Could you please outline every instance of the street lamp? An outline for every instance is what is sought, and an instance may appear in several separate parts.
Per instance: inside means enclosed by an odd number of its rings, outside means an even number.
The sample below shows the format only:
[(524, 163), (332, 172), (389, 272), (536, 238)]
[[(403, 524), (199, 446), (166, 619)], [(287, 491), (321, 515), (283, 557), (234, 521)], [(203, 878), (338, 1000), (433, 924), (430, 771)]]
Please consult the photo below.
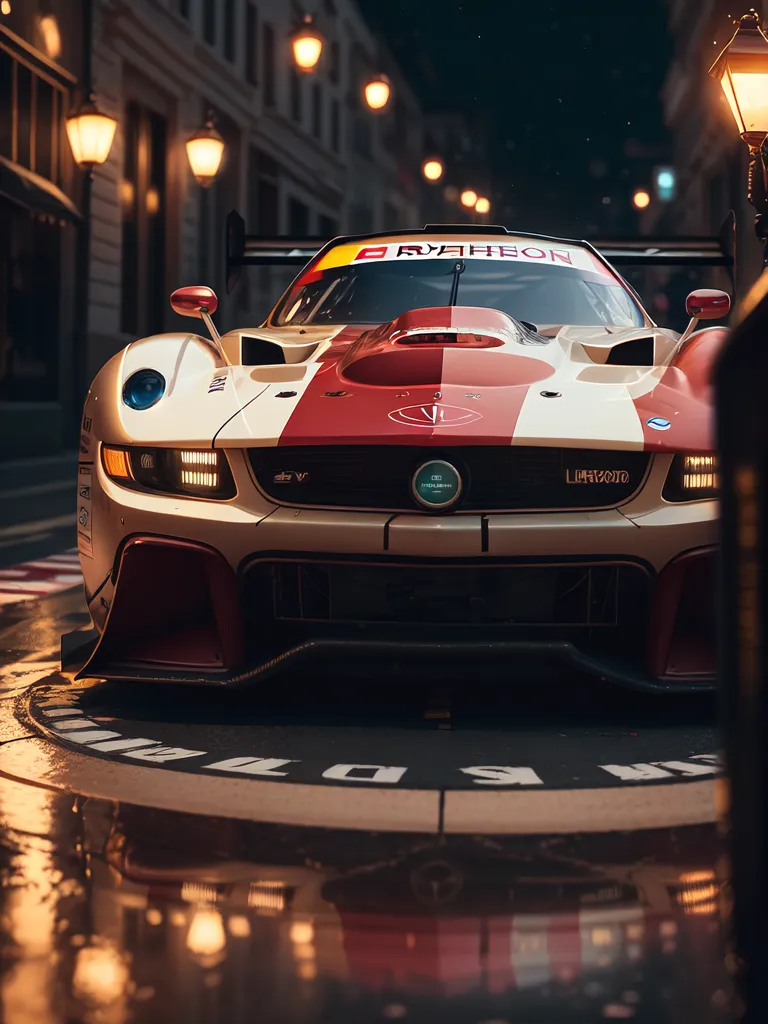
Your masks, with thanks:
[(437, 182), (443, 177), (444, 171), (444, 166), (441, 160), (436, 157), (430, 157), (424, 161), (421, 168), (423, 177), (430, 182)]
[(478, 197), (475, 206), (475, 211), (479, 214), (484, 215), (489, 213), (491, 207), (490, 200), (485, 197)]
[(381, 111), (388, 105), (391, 94), (391, 85), (387, 75), (377, 75), (366, 83), (364, 87), (364, 95), (366, 103), (371, 110), (376, 111)]
[(204, 126), (196, 132), (187, 140), (186, 145), (187, 154), (192, 172), (201, 187), (208, 188), (212, 185), (220, 168), (225, 146), (224, 139), (215, 128), (212, 117), (209, 117)]
[(95, 100), (95, 94), (91, 92), (88, 97), (65, 122), (67, 135), (75, 161), (92, 176), (94, 167), (105, 162), (109, 154), (114, 138), (118, 122), (113, 118), (98, 111)]
[(760, 15), (753, 9), (741, 17), (735, 33), (710, 69), (709, 74), (719, 81), (734, 117), (740, 136), (749, 148), (748, 199), (757, 211), (755, 230), (764, 247), (764, 266), (768, 266), (768, 181), (766, 141), (768, 137), (768, 39), (760, 28)]
[(466, 189), (461, 192), (460, 201), (463, 206), (470, 209), (474, 208), (479, 198), (477, 193), (471, 189)]
[(298, 69), (304, 72), (312, 72), (316, 67), (322, 53), (324, 42), (323, 36), (315, 26), (311, 15), (305, 13), (302, 25), (292, 36), (291, 43), (294, 61)]

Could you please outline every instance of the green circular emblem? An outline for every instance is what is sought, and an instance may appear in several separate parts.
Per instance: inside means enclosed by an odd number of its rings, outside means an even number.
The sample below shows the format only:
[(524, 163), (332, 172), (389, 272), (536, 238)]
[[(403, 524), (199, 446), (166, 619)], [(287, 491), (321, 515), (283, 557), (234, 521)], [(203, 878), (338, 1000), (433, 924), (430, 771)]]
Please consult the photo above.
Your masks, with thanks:
[(453, 505), (461, 495), (462, 487), (462, 481), (459, 473), (455, 467), (449, 463), (439, 460), (434, 460), (423, 464), (417, 469), (412, 478), (412, 492), (414, 497), (419, 503), (427, 508), (435, 510), (444, 509)]

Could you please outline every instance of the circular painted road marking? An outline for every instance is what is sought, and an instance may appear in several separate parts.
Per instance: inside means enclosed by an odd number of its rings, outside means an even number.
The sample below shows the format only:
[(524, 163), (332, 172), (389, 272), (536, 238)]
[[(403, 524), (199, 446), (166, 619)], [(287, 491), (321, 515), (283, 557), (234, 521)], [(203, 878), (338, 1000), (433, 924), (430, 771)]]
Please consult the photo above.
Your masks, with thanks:
[(291, 702), (259, 695), (91, 683), (75, 690), (66, 685), (40, 685), (30, 693), (30, 719), (50, 738), (97, 757), (188, 773), (262, 779), (278, 783), (436, 790), (549, 789), (570, 791), (668, 785), (711, 779), (718, 774), (717, 734), (706, 719), (658, 724), (664, 703), (657, 700), (641, 714), (636, 708), (584, 715), (548, 707), (546, 711), (521, 711), (494, 720), (493, 714), (460, 712), (458, 723), (450, 710), (418, 716), (418, 706), (392, 698), (390, 706), (340, 704), (338, 694), (323, 702), (315, 692), (292, 691)]

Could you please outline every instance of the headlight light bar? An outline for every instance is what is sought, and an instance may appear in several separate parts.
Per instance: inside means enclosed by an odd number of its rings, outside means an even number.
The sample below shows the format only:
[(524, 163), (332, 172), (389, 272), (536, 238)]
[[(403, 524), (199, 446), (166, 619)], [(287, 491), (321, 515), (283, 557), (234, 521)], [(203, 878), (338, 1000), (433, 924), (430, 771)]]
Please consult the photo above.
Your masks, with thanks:
[(129, 448), (102, 446), (102, 463), (108, 476), (133, 489), (226, 500), (235, 496), (236, 489), (227, 458), (223, 451), (133, 447)]
[(665, 483), (663, 494), (664, 500), (676, 503), (717, 497), (719, 493), (719, 483), (717, 455), (713, 453), (704, 453), (700, 454), (678, 454), (674, 458)]

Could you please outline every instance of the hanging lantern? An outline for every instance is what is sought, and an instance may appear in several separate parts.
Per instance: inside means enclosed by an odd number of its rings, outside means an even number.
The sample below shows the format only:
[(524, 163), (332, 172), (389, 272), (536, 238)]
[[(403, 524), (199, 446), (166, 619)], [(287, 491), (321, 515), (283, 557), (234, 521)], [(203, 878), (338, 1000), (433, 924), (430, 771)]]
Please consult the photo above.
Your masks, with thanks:
[(208, 188), (213, 184), (221, 165), (225, 147), (224, 139), (215, 128), (212, 118), (209, 118), (204, 127), (189, 138), (186, 143), (187, 154), (191, 169), (198, 183), (204, 188)]

